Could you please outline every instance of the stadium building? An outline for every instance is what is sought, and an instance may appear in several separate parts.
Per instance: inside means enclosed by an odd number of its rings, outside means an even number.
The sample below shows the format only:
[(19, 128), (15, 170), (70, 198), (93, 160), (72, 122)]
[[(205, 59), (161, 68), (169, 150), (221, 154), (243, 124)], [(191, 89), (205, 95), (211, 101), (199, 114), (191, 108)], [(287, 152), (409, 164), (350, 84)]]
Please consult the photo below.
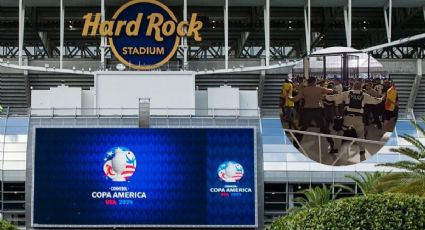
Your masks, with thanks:
[[(422, 78), (425, 65), (425, 4), (423, 0), (305, 0), (301, 1), (279, 0), (218, 0), (172, 0), (155, 1), (95, 0), (76, 1), (72, 0), (0, 0), (0, 104), (3, 108), (0, 119), (1, 217), (22, 228), (83, 227), (166, 227), (261, 228), (296, 205), (293, 200), (304, 189), (312, 185), (341, 183), (356, 187), (345, 175), (382, 170), (375, 164), (403, 160), (404, 156), (388, 150), (393, 147), (406, 145), (398, 135), (407, 134), (423, 138), (409, 122), (425, 114), (425, 82)], [(46, 170), (51, 166), (36, 168), (47, 159), (37, 158), (47, 147), (41, 137), (52, 138), (56, 135), (70, 135), (76, 138), (84, 134), (66, 133), (69, 128), (85, 128), (97, 133), (96, 128), (155, 128), (166, 130), (236, 130), (253, 129), (253, 150), (255, 161), (243, 164), (245, 171), (230, 159), (226, 163), (234, 166), (236, 171), (252, 179), (252, 183), (243, 187), (241, 183), (228, 194), (243, 197), (252, 191), (254, 222), (232, 223), (216, 222), (170, 224), (169, 220), (127, 225), (105, 221), (105, 226), (83, 222), (68, 225), (59, 218), (52, 221), (36, 214), (33, 205), (43, 208), (37, 193), (39, 187), (58, 175), (34, 170)], [(336, 166), (320, 164), (306, 157), (295, 148), (284, 132), (279, 116), (279, 99), (282, 83), (300, 63), (308, 64), (308, 56), (316, 51), (333, 46), (350, 47), (363, 51), (380, 62), (388, 75), (396, 83), (399, 100), (399, 115), (395, 130), (385, 146), (374, 156), (361, 163), (347, 166)], [(155, 12), (157, 17), (139, 17), (133, 11), (138, 4), (150, 5), (140, 11), (145, 14)], [(156, 36), (150, 45), (158, 48), (143, 47), (136, 42)], [(141, 193), (121, 194), (134, 199), (145, 199)], [(64, 130), (64, 133), (43, 133), (38, 129)], [(116, 25), (100, 25), (106, 21), (118, 24), (122, 22), (120, 34)], [(211, 187), (209, 191), (227, 192), (220, 187)], [(151, 55), (145, 60), (132, 57), (138, 55)], [(195, 174), (191, 176), (192, 182), (202, 181)], [(144, 168), (143, 163), (138, 156), (138, 170)], [(176, 139), (196, 135), (196, 133), (186, 133)], [(130, 192), (125, 186), (110, 188)], [(197, 168), (192, 165), (184, 166), (179, 164), (179, 168)], [(142, 33), (131, 35), (139, 26)], [(47, 181), (37, 182), (40, 175)], [(153, 194), (146, 190), (147, 200)], [(93, 200), (99, 199), (93, 190)], [(222, 177), (225, 182), (236, 182)], [(71, 171), (72, 166), (62, 165)], [(95, 24), (99, 12), (99, 24)], [(109, 196), (99, 191), (100, 196)], [(75, 178), (85, 177), (77, 174)]]

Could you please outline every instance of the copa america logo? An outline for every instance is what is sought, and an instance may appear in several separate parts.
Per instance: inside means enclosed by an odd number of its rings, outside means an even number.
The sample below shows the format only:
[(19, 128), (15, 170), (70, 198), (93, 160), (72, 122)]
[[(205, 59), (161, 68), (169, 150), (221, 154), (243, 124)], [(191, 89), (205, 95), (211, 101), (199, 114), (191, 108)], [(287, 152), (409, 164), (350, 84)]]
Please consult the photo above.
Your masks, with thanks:
[(217, 170), (219, 178), (224, 181), (227, 182), (236, 182), (240, 180), (243, 176), (244, 174), (244, 170), (241, 164), (238, 163), (234, 161), (226, 161), (219, 165), (218, 170)]
[(119, 146), (120, 147), (115, 147), (109, 150), (106, 154), (104, 161), (103, 169), (106, 177), (110, 179), (115, 182), (121, 182), (128, 181), (129, 179), (134, 173), (136, 169), (136, 157), (132, 151), (125, 147)]

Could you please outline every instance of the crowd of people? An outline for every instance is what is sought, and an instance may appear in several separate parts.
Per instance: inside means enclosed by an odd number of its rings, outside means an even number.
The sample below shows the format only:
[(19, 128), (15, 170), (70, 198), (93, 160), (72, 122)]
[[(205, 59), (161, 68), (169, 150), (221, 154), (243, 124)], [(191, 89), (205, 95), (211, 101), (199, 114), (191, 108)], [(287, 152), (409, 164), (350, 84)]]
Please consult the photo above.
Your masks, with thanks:
[[(374, 134), (378, 133), (382, 134), (393, 131), (397, 117), (398, 111), (398, 102), (397, 91), (395, 86), (391, 79), (351, 79), (344, 85), (339, 78), (329, 79), (317, 79), (313, 77), (306, 79), (299, 77), (292, 79), (286, 79), (282, 86), (280, 101), (280, 106), (282, 110), (281, 117), (283, 128), (304, 131), (309, 131), (308, 129), (314, 127), (321, 133), (367, 139), (370, 131), (374, 130)], [(328, 147), (328, 153), (335, 157), (338, 153), (341, 143), (337, 145), (333, 138), (327, 137)], [(298, 148), (303, 145), (302, 141), (305, 134), (296, 133), (293, 142), (294, 146)], [(360, 142), (356, 142), (359, 148), (360, 161), (365, 160), (365, 145)], [(371, 155), (375, 153), (368, 153)]]

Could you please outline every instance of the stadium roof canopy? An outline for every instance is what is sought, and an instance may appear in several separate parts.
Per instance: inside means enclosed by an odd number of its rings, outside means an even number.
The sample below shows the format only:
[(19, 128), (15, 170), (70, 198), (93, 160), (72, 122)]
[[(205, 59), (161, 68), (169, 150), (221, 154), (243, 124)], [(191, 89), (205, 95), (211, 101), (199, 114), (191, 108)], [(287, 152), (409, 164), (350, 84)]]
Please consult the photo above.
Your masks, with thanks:
[[(308, 0), (270, 0), (268, 35), (266, 33), (266, 0), (229, 0), (228, 17), (224, 17), (225, 0), (187, 0), (188, 5), (187, 10), (188, 14), (197, 13), (199, 18), (204, 24), (202, 31), (202, 42), (188, 41), (188, 52), (185, 54), (182, 46), (170, 62), (163, 66), (163, 70), (180, 70), (185, 63), (183, 56), (187, 55), (187, 69), (195, 71), (210, 70), (215, 73), (211, 75), (197, 75), (196, 86), (200, 89), (219, 86), (226, 82), (243, 90), (259, 90), (259, 103), (261, 108), (277, 109), (281, 83), (290, 68), (282, 68), (278, 71), (272, 71), (261, 74), (257, 72), (231, 73), (233, 74), (215, 72), (224, 68), (226, 49), (228, 49), (229, 70), (241, 66), (250, 67), (264, 65), (263, 60), (269, 56), (271, 64), (279, 65), (305, 57), (308, 53), (335, 46), (350, 46), (359, 50), (384, 45), (389, 41), (395, 41), (425, 34), (425, 0), (352, 0), (352, 14), (348, 9), (348, 0), (311, 0), (311, 14), (307, 20), (305, 6)], [(61, 27), (60, 0), (23, 0), (23, 18), (19, 13), (19, 0), (0, 0), (0, 59), (14, 61), (18, 61), (20, 48), (22, 57), (31, 66), (55, 66), (60, 60), (60, 45), (62, 40), (64, 66), (70, 68), (75, 67), (97, 69), (101, 66), (115, 70), (118, 61), (111, 52), (110, 47), (102, 47), (100, 37), (82, 37), (83, 16), (89, 12), (101, 12), (101, 0), (64, 0), (63, 36), (61, 40)], [(30, 89), (47, 89), (61, 84), (65, 80), (67, 85), (87, 89), (94, 85), (93, 76), (64, 74), (29, 72), (27, 76), (13, 72), (0, 74), (0, 103), (5, 107), (27, 108), (30, 104)], [(421, 38), (392, 46), (369, 50), (370, 56), (378, 59), (388, 58), (395, 59), (425, 59), (425, 39)], [(184, 0), (158, 0), (171, 8), (177, 18), (182, 19), (184, 14)], [(118, 7), (131, 0), (104, 0), (106, 18), (110, 18)], [(411, 87), (406, 87), (404, 99), (405, 105), (410, 93)], [(226, 48), (225, 24), (228, 21), (228, 43)], [(367, 58), (359, 58), (359, 65), (363, 66), (366, 62)], [(105, 48), (104, 56), (105, 62), (103, 66), (101, 48)], [(391, 19), (391, 30), (386, 24), (387, 19)], [(306, 30), (306, 21), (311, 22), (311, 28)], [(388, 10), (390, 1), (392, 6), (391, 15)], [(19, 31), (20, 20), (23, 33)], [(400, 79), (410, 80), (403, 75)], [(267, 50), (266, 40), (270, 42)], [(308, 33), (311, 40), (307, 43)], [(348, 33), (347, 24), (351, 25)], [(406, 71), (412, 74), (409, 67)]]

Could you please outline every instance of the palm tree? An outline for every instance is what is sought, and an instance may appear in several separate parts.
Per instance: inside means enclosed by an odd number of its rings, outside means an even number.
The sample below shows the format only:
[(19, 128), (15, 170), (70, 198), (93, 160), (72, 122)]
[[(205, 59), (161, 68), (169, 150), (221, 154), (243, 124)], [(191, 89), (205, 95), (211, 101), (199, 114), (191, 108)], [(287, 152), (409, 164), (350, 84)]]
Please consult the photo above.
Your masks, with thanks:
[[(385, 176), (389, 173), (385, 172), (377, 172), (379, 171), (372, 173), (367, 172), (363, 174), (356, 172), (358, 176), (350, 175), (346, 175), (345, 177), (350, 179), (356, 183), (362, 194), (366, 196), (369, 194), (371, 194), (379, 192), (376, 188), (376, 186), (379, 180), (382, 176)], [(350, 187), (341, 185), (341, 187), (342, 187), (347, 190), (354, 194), (356, 193), (356, 191)]]
[(339, 187), (338, 185), (334, 185), (329, 187), (323, 183), (322, 187), (317, 186), (315, 187), (309, 188), (302, 191), (305, 197), (298, 197), (293, 199), (294, 202), (301, 204), (302, 208), (308, 208), (317, 207), (328, 203), (335, 199), (340, 192), (341, 192), (342, 188), (340, 188), (333, 194), (332, 195), (332, 191), (335, 187)]
[[(383, 166), (401, 169), (401, 172), (392, 172), (379, 178), (376, 188), (379, 191), (406, 193), (425, 197), (425, 146), (416, 138), (407, 134), (400, 136), (408, 142), (413, 145), (414, 148), (406, 147), (392, 148), (391, 151), (400, 153), (411, 158), (411, 160), (397, 161), (399, 162), (380, 164), (377, 166)], [(413, 120), (412, 123), (421, 134), (425, 136), (425, 129)], [(425, 124), (425, 117), (421, 119)]]

